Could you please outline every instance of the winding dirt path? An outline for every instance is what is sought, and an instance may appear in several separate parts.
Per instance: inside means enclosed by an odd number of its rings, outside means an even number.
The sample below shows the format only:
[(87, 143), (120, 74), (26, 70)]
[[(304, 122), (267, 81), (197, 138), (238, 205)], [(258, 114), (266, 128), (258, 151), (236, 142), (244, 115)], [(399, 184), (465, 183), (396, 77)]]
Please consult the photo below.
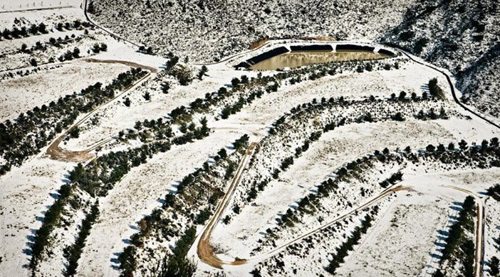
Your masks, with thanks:
[(348, 217), (362, 210), (375, 204), (383, 199), (388, 196), (396, 192), (404, 190), (409, 190), (410, 188), (398, 184), (383, 191), (377, 196), (376, 196), (360, 206), (330, 221), (319, 227), (297, 237), (285, 243), (266, 253), (261, 256), (255, 258), (260, 259), (267, 258), (275, 255), (287, 247), (323, 230)]
[(448, 84), (450, 87), (454, 101), (462, 108), (495, 127), (500, 129), (500, 125), (499, 125), (482, 115), (477, 112), (474, 111), (461, 102), (457, 97), (455, 88), (451, 80), (451, 77), (444, 71), (428, 63), (420, 61), (414, 58), (412, 55), (405, 51), (401, 49), (395, 48), (396, 50), (404, 55), (414, 62), (422, 65), (442, 74), (447, 80)]
[[(385, 190), (364, 204), (350, 211), (317, 228), (299, 236), (261, 255), (250, 258), (244, 259), (237, 258), (233, 261), (223, 261), (214, 253), (210, 241), (211, 234), (217, 222), (228, 204), (236, 186), (239, 182), (245, 161), (244, 158), (232, 183), (221, 204), (200, 237), (197, 248), (197, 253), (199, 257), (204, 263), (217, 268), (222, 268), (222, 265), (241, 265), (250, 260), (261, 260), (275, 255), (287, 247), (329, 227), (339, 221), (342, 220), (356, 212), (372, 205), (378, 202), (391, 194), (401, 190), (411, 188), (398, 185)], [(473, 192), (459, 187), (450, 186), (451, 189), (457, 190), (477, 198), (477, 212), (476, 244), (475, 267), (475, 277), (482, 276), (483, 269), (484, 243), (484, 218), (485, 210), (483, 202), (480, 196)], [(423, 65), (444, 75), (448, 82), (454, 100), (460, 107), (481, 119), (494, 126), (500, 129), (500, 126), (465, 106), (458, 98), (453, 84), (450, 77), (446, 72), (426, 63), (419, 61), (404, 51), (399, 49), (395, 49), (411, 60), (419, 64)], [(219, 63), (236, 58), (242, 54), (236, 54), (221, 61)], [(253, 51), (248, 50), (243, 53), (246, 54)]]
[[(242, 170), (247, 161), (243, 158), (237, 173), (230, 187), (216, 213), (203, 232), (198, 243), (198, 249), (197, 253), (201, 261), (213, 267), (221, 269), (223, 265), (231, 265), (236, 266), (244, 264), (250, 261), (261, 261), (274, 256), (288, 247), (329, 227), (362, 210), (375, 204), (394, 193), (405, 190), (412, 190), (412, 186), (406, 186), (397, 184), (383, 191), (378, 195), (372, 198), (363, 204), (339, 216), (328, 222), (289, 241), (273, 249), (258, 256), (244, 259), (236, 257), (234, 261), (225, 261), (219, 258), (213, 251), (210, 241), (211, 233), (224, 210), (229, 202), (233, 192), (241, 177)], [(476, 251), (474, 263), (474, 277), (483, 277), (484, 236), (484, 227), (485, 209), (483, 199), (476, 193), (461, 187), (453, 186), (444, 186), (474, 197), (477, 203), (476, 233)]]
[[(149, 73), (114, 97), (96, 108), (74, 124), (50, 144), (46, 151), (46, 153), (51, 159), (72, 162), (85, 162), (95, 157), (90, 153), (97, 148), (113, 140), (112, 138), (103, 139), (85, 150), (74, 151), (63, 149), (58, 145), (66, 138), (73, 129), (79, 126), (87, 120), (99, 110), (119, 98), (126, 93), (134, 89), (151, 77), (151, 73), (157, 73), (158, 69), (154, 67), (145, 65), (130, 61), (122, 60), (105, 59), (83, 58), (82, 61), (90, 63), (120, 64), (132, 67), (140, 68), (149, 71)], [(122, 38), (93, 22), (87, 15), (87, 0), (83, 2), (84, 14), (88, 21), (99, 28), (100, 28), (109, 33), (113, 36), (128, 42), (136, 46), (140, 46)]]
[(224, 196), (222, 201), (217, 208), (215, 213), (205, 228), (198, 242), (197, 249), (198, 255), (203, 262), (217, 268), (222, 268), (223, 264), (238, 265), (245, 264), (246, 260), (237, 258), (233, 261), (222, 261), (213, 251), (212, 245), (210, 243), (211, 234), (216, 225), (229, 203), (237, 186), (241, 179), (243, 171), (245, 168), (249, 158), (253, 155), (254, 151), (259, 143), (257, 142), (252, 142), (248, 148), (239, 165), (233, 180)]
[(134, 62), (122, 60), (114, 60), (100, 59), (90, 58), (83, 59), (83, 61), (90, 63), (109, 63), (122, 64), (127, 66), (139, 68), (150, 71), (152, 73), (157, 73), (158, 69), (154, 67), (141, 64)]
[[(50, 144), (46, 151), (46, 153), (51, 159), (70, 162), (82, 162), (87, 161), (95, 157), (91, 152), (100, 146), (112, 140), (110, 138), (99, 141), (89, 148), (84, 150), (77, 151), (73, 151), (61, 148), (60, 144), (69, 134), (73, 129), (78, 127), (101, 109), (106, 106), (113, 102), (128, 92), (134, 89), (140, 85), (151, 77), (151, 71), (143, 77), (118, 94), (113, 98), (104, 103), (90, 112), (81, 119), (75, 123), (69, 128), (61, 135)], [(100, 60), (90, 62), (101, 62)], [(123, 61), (116, 62), (124, 64)], [(140, 68), (148, 68), (144, 66)], [(131, 62), (132, 65), (136, 63)]]

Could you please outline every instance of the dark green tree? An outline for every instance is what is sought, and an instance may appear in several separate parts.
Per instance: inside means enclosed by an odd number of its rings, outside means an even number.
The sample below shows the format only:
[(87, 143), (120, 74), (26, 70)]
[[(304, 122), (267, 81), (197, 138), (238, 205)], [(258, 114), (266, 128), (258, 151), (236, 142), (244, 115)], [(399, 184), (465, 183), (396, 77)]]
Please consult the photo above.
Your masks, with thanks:
[(499, 259), (495, 256), (493, 256), (489, 261), (489, 266), (490, 268), (489, 273), (493, 276), (498, 277), (496, 276), (500, 276), (500, 270)]

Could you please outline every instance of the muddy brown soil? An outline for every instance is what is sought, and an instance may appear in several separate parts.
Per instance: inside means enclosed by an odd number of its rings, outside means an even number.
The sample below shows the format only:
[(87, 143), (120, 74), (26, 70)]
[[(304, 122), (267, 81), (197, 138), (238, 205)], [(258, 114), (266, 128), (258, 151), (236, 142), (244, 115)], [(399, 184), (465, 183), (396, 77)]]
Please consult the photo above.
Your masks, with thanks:
[(231, 184), (222, 201), (218, 207), (214, 215), (203, 232), (197, 246), (197, 252), (200, 259), (205, 263), (216, 268), (222, 268), (222, 265), (241, 265), (246, 263), (246, 260), (237, 258), (233, 261), (229, 262), (220, 260), (213, 251), (213, 248), (210, 242), (212, 232), (227, 206), (236, 187), (241, 179), (243, 171), (250, 156), (251, 156), (258, 145), (258, 142), (253, 142), (247, 149), (245, 154), (241, 161)]
[(94, 63), (114, 63), (126, 65), (131, 67), (140, 68), (146, 70), (147, 70), (153, 73), (157, 73), (158, 71), (158, 69), (154, 67), (148, 66), (141, 64), (133, 62), (128, 61), (116, 60), (103, 60), (91, 58), (87, 58), (89, 59), (84, 59), (85, 62)]

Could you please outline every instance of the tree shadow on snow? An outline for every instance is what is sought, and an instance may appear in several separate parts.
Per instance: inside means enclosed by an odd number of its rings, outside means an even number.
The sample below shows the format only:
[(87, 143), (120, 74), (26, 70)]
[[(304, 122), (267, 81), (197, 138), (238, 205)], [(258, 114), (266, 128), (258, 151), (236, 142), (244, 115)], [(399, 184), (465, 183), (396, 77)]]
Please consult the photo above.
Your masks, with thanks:
[(478, 191), (478, 194), (485, 196), (487, 196), (487, 191), (481, 190), (483, 191)]
[[(449, 236), (449, 231), (447, 230), (443, 230), (439, 229), (435, 232), (437, 232), (437, 241), (433, 242), (436, 247), (433, 252), (430, 255), (432, 258), (440, 260), (442, 256), (442, 254), (441, 254), (443, 250), (446, 246), (446, 240)], [(448, 207), (451, 209), (458, 212), (462, 210), (463, 202), (459, 202), (455, 201)], [(448, 224), (450, 228), (452, 224), (454, 224), (458, 219), (459, 218), (455, 215), (449, 215), (448, 218)]]
[(32, 243), (26, 243), (31, 245), (27, 246), (30, 248), (26, 248), (22, 250), (23, 254), (27, 255), (28, 256), (32, 256), (32, 251), (31, 246), (32, 248)]
[(435, 253), (431, 253), (430, 255), (432, 258), (440, 260), (442, 256), (441, 254)]
[(71, 182), (69, 178), (70, 177), (69, 172), (68, 170), (68, 173), (64, 174), (62, 179), (60, 180), (65, 184), (69, 184)]
[(451, 205), (450, 208), (451, 209), (455, 211), (459, 212), (463, 209), (462, 208), (461, 206), (457, 206)]
[(35, 235), (27, 235), (26, 237), (29, 242), (35, 242)]
[(129, 227), (134, 230), (137, 231), (139, 230), (137, 226), (138, 225), (134, 225), (130, 224)]
[(177, 189), (181, 181), (175, 181), (170, 184), (170, 187), (172, 188), (167, 189), (168, 193), (175, 194), (177, 193)]
[(444, 248), (446, 245), (444, 242), (437, 241), (439, 242), (434, 242), (434, 246), (435, 245), (438, 247)]
[(163, 198), (159, 198), (158, 197), (157, 202), (163, 205), (164, 203), (165, 205), (165, 200)]
[(449, 232), (446, 230), (437, 230), (437, 233), (441, 236), (447, 238), (449, 236)]
[(318, 188), (317, 187), (313, 187), (309, 189), (309, 192), (315, 194), (319, 193), (318, 192)]
[(453, 221), (450, 223), (456, 223), (454, 222), (458, 221), (458, 217), (454, 215), (450, 215), (449, 218), (450, 221)]
[(423, 92), (427, 92), (428, 93), (430, 92), (428, 84), (424, 84), (420, 86), (420, 87)]
[(111, 264), (112, 262), (111, 268), (115, 270), (119, 270), (120, 261), (118, 259), (119, 255), (123, 252), (115, 252), (114, 254), (113, 252), (114, 257), (110, 259)]
[[(449, 236), (449, 232), (445, 230), (437, 230), (436, 232), (438, 233), (437, 237), (437, 241), (434, 242), (435, 247), (436, 245), (435, 251), (439, 252), (443, 252), (442, 251), (446, 245), (445, 241), (448, 236)], [(434, 253), (435, 255), (439, 255), (438, 253)]]

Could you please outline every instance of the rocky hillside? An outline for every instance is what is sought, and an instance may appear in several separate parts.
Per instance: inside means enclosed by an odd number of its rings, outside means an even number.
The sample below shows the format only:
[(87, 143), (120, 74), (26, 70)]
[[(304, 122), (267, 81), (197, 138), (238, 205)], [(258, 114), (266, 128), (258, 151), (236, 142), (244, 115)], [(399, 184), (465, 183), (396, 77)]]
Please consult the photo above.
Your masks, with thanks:
[(280, 0), (274, 1), (252, 0), (172, 0), (164, 1), (146, 0), (94, 0), (93, 12), (97, 21), (117, 32), (122, 34), (133, 40), (146, 44), (161, 54), (171, 51), (182, 57), (188, 56), (192, 60), (210, 62), (245, 49), (253, 42), (262, 38), (326, 36), (341, 40), (363, 38), (373, 40), (378, 38), (383, 33), (399, 25), (408, 6), (412, 0), (392, 1), (357, 1), (343, 0), (334, 2), (322, 0)]
[(457, 86), (463, 93), (463, 101), (474, 106), (482, 112), (491, 114), (498, 119), (500, 115), (500, 95), (498, 91), (500, 87), (500, 40), (500, 6), (497, 1), (488, 1), (447, 0), (439, 2), (431, 1), (421, 2), (408, 9), (400, 26), (396, 27), (388, 34), (381, 38), (382, 42), (396, 45), (424, 58), (432, 63), (448, 69), (456, 76), (458, 81)]
[(211, 62), (245, 49), (254, 42), (263, 38), (306, 37), (330, 37), (338, 40), (355, 39), (367, 39), (394, 45), (407, 50), (451, 71), (457, 77), (459, 89), (464, 93), (463, 101), (483, 112), (500, 119), (499, 69), (500, 65), (500, 27), (499, 5), (497, 1), (485, 1), (449, 0), (437, 1), (423, 0), (373, 1), (277, 0), (273, 1), (253, 0), (171, 0), (167, 1), (141, 0), (94, 0), (91, 10), (95, 18), (105, 26), (135, 41), (151, 46), (156, 53), (163, 54), (170, 52), (193, 61)]

